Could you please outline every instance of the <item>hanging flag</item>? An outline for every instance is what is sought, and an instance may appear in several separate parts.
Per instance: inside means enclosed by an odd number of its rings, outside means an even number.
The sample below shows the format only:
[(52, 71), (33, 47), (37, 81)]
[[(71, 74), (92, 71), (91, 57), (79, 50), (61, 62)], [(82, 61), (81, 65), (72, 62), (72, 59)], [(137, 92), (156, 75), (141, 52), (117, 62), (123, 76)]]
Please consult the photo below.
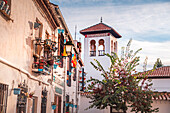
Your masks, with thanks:
[(67, 75), (69, 75), (69, 71), (67, 69)]
[(71, 62), (73, 63), (73, 67), (76, 68), (77, 62), (76, 58), (76, 54), (72, 54), (73, 58), (72, 56), (72, 61)]
[(66, 44), (67, 40), (68, 39), (64, 39), (64, 44)]
[(64, 45), (64, 50), (62, 56), (67, 57), (66, 49)]

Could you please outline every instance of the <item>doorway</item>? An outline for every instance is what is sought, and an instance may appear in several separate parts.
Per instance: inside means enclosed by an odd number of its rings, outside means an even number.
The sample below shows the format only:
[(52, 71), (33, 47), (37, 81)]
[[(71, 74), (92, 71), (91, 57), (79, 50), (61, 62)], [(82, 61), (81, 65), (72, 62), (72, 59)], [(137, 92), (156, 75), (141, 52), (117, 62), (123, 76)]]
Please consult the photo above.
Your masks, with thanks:
[(61, 100), (61, 96), (55, 94), (54, 102), (56, 105), (56, 110), (55, 108), (54, 113), (61, 113), (61, 105), (62, 101)]

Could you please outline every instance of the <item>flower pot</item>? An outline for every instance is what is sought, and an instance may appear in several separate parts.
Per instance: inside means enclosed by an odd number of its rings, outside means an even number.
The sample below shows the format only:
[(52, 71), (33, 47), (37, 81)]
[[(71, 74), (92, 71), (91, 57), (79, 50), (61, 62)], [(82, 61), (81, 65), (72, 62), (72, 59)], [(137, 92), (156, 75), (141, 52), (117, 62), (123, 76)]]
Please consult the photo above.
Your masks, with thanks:
[(69, 103), (66, 103), (66, 107), (69, 106)]
[(69, 105), (73, 108), (75, 106), (72, 104)]
[(54, 69), (58, 68), (57, 67), (56, 63), (55, 65), (54, 63)]
[(9, 8), (9, 5), (8, 4), (4, 5), (6, 6), (4, 10), (5, 10), (6, 14)]
[(44, 67), (44, 63), (41, 62), (41, 64), (40, 62), (38, 68), (41, 69), (45, 68)]
[(10, 10), (8, 9), (9, 10), (6, 12), (8, 16), (10, 14)]
[(44, 70), (42, 69), (38, 69), (39, 72)]
[(0, 9), (3, 10), (5, 3), (3, 0), (0, 5)]
[(46, 62), (50, 65), (53, 65), (54, 61), (55, 60), (49, 60)]
[(19, 95), (21, 91), (21, 89), (19, 88), (14, 88), (14, 95)]
[(52, 109), (55, 110), (56, 109), (56, 105), (52, 105)]

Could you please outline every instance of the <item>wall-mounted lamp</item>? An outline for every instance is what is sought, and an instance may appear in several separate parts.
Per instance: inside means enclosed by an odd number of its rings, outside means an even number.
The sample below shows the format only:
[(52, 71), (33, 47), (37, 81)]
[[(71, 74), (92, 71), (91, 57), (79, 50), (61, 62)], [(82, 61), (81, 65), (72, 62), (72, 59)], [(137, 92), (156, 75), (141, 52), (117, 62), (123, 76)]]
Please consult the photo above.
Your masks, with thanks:
[(66, 52), (69, 53), (72, 51), (72, 47), (73, 45), (71, 41), (67, 41), (69, 42), (66, 42), (66, 44), (64, 44), (66, 48)]

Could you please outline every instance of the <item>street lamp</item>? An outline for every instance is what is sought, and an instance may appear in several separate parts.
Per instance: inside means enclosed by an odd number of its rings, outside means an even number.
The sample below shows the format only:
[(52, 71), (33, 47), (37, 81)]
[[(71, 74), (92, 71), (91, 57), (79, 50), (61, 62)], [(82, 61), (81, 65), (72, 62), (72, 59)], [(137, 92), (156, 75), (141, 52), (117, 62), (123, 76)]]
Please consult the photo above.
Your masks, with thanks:
[(66, 99), (65, 92), (66, 88), (65, 83), (66, 80), (65, 79), (66, 74), (65, 76), (66, 61), (66, 57), (68, 56), (67, 53), (70, 53), (72, 51), (72, 47), (73, 45), (71, 41), (68, 41), (68, 43), (67, 41), (65, 45), (64, 43), (64, 50), (62, 56), (63, 56), (65, 60), (64, 71), (64, 88), (63, 101), (63, 113), (65, 113), (65, 103)]

